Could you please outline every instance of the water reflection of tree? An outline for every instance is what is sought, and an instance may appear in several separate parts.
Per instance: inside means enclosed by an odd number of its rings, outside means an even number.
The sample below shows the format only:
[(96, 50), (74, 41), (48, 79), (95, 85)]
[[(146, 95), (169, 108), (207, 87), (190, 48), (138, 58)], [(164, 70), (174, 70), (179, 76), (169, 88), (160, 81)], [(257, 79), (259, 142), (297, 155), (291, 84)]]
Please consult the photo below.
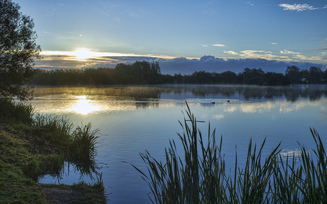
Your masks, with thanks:
[(53, 88), (39, 88), (35, 90), (35, 96), (41, 96), (45, 94), (55, 95), (58, 94), (64, 94), (80, 96), (81, 95), (96, 99), (107, 99), (122, 100), (134, 102), (137, 108), (155, 107), (159, 106), (158, 102), (160, 99), (165, 100), (184, 100), (192, 98), (209, 99), (226, 99), (249, 100), (264, 100), (285, 99), (288, 101), (296, 101), (302, 98), (307, 98), (313, 101), (318, 100), (322, 97), (327, 95), (327, 85), (306, 85), (284, 86), (269, 86), (243, 85), (154, 85), (152, 86), (123, 86), (101, 87), (83, 87)]
[(177, 95), (184, 96), (188, 93), (192, 93), (196, 97), (204, 98), (208, 97), (219, 98), (240, 97), (240, 99), (251, 100), (270, 100), (280, 98), (285, 98), (289, 101), (295, 101), (301, 98), (308, 98), (311, 100), (319, 100), (323, 96), (327, 96), (327, 87), (324, 85), (301, 85), (295, 86), (281, 87), (277, 86), (271, 87), (234, 85), (216, 85), (210, 86), (194, 86), (186, 87), (188, 86), (178, 87), (174, 86), (170, 91)]
[(156, 101), (149, 101), (145, 100), (143, 101), (136, 101), (135, 104), (136, 108), (146, 109), (147, 108), (157, 108), (159, 107), (159, 103)]

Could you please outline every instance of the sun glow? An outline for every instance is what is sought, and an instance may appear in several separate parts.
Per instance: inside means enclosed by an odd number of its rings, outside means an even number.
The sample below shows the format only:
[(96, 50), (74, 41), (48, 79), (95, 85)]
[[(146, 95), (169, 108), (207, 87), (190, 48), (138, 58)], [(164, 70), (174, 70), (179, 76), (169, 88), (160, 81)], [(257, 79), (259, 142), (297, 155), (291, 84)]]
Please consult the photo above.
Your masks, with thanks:
[(96, 53), (89, 50), (85, 48), (80, 48), (82, 49), (78, 49), (71, 53), (79, 60), (86, 60), (86, 59), (94, 57), (96, 54)]
[(88, 100), (86, 96), (77, 96), (76, 98), (78, 99), (74, 105), (70, 108), (70, 111), (73, 112), (83, 115), (86, 115), (90, 113), (96, 112), (100, 110), (100, 107), (99, 107), (91, 102), (91, 100)]

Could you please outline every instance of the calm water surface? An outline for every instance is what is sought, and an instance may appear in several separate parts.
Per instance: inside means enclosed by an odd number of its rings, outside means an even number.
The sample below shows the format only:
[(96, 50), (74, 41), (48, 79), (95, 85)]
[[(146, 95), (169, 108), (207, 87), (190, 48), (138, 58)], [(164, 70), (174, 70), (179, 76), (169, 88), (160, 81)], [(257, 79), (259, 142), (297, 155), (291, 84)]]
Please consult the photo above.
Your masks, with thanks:
[[(44, 114), (62, 115), (70, 119), (76, 126), (91, 122), (93, 129), (100, 128), (97, 158), (99, 164), (110, 203), (150, 203), (147, 195), (150, 191), (147, 185), (138, 172), (129, 164), (122, 161), (130, 162), (143, 170), (147, 170), (139, 155), (147, 149), (156, 159), (163, 160), (164, 150), (169, 144), (169, 139), (174, 139), (179, 144), (176, 132), (183, 133), (178, 121), (183, 121), (186, 100), (197, 119), (205, 122), (198, 125), (202, 132), (206, 134), (209, 121), (212, 128), (216, 128), (216, 137), (223, 136), (223, 150), (228, 168), (232, 168), (235, 155), (236, 146), (240, 165), (242, 168), (250, 137), (256, 144), (261, 144), (266, 136), (267, 140), (264, 150), (266, 155), (281, 141), (284, 155), (297, 151), (297, 141), (310, 148), (315, 147), (309, 128), (313, 127), (318, 131), (322, 138), (327, 144), (327, 86), (323, 85), (276, 87), (242, 86), (231, 85), (167, 85), (163, 86), (121, 86), (96, 88), (92, 87), (43, 87), (35, 88), (34, 98), (31, 102), (37, 112)], [(49, 176), (42, 178), (39, 182), (48, 183), (64, 183), (68, 184), (77, 183), (80, 179), (90, 182), (94, 182), (87, 176), (82, 177), (77, 173), (73, 173), (75, 168), (71, 167), (64, 172), (60, 181)]]

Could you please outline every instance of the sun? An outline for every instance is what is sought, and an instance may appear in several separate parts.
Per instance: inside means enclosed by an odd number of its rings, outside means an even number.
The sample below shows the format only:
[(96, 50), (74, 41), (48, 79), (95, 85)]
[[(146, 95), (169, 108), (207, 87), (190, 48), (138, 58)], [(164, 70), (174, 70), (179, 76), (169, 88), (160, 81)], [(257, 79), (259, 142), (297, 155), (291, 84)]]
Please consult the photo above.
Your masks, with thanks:
[(94, 57), (95, 53), (94, 55), (94, 52), (93, 52), (88, 49), (84, 48), (82, 48), (75, 50), (72, 54), (79, 60), (86, 60), (86, 59)]

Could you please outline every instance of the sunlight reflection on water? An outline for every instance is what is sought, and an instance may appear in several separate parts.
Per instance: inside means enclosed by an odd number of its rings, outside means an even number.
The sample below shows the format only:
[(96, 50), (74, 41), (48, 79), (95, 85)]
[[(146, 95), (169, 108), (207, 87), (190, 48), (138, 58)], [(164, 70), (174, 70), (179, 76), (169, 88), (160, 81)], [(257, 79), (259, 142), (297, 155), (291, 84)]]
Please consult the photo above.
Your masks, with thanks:
[[(67, 116), (75, 125), (92, 123), (92, 128), (100, 128), (100, 134), (97, 160), (103, 164), (102, 169), (105, 186), (109, 187), (106, 193), (112, 193), (109, 197), (111, 203), (150, 203), (147, 197), (149, 190), (146, 184), (140, 177), (137, 171), (122, 161), (131, 162), (142, 170), (146, 170), (143, 162), (138, 155), (146, 149), (158, 160), (164, 159), (164, 150), (169, 144), (169, 140), (174, 139), (179, 144), (176, 133), (182, 133), (178, 120), (183, 120), (186, 100), (189, 104), (192, 111), (198, 119), (206, 122), (198, 125), (205, 136), (209, 121), (212, 128), (216, 128), (217, 138), (223, 137), (223, 152), (226, 156), (226, 165), (233, 165), (236, 145), (239, 158), (239, 165), (243, 167), (242, 156), (246, 155), (248, 144), (250, 138), (259, 145), (267, 136), (267, 142), (264, 149), (267, 153), (281, 141), (283, 150), (281, 156), (298, 155), (298, 141), (311, 148), (313, 143), (309, 128), (314, 126), (323, 137), (327, 134), (327, 109), (326, 86), (320, 88), (315, 86), (305, 87), (267, 87), (245, 86), (205, 86), (139, 87), (118, 87), (90, 88), (80, 87), (58, 88), (43, 88), (35, 89), (35, 96), (31, 103), (40, 114), (53, 114)], [(71, 173), (60, 182), (70, 184), (78, 182), (79, 176)], [(57, 182), (48, 177), (41, 180), (41, 182)]]
[(89, 100), (88, 100), (86, 96), (77, 96), (76, 99), (77, 99), (75, 103), (70, 107), (68, 108), (68, 112), (73, 112), (78, 114), (87, 115), (87, 114), (99, 111), (101, 108), (96, 104), (91, 102), (93, 101)]

